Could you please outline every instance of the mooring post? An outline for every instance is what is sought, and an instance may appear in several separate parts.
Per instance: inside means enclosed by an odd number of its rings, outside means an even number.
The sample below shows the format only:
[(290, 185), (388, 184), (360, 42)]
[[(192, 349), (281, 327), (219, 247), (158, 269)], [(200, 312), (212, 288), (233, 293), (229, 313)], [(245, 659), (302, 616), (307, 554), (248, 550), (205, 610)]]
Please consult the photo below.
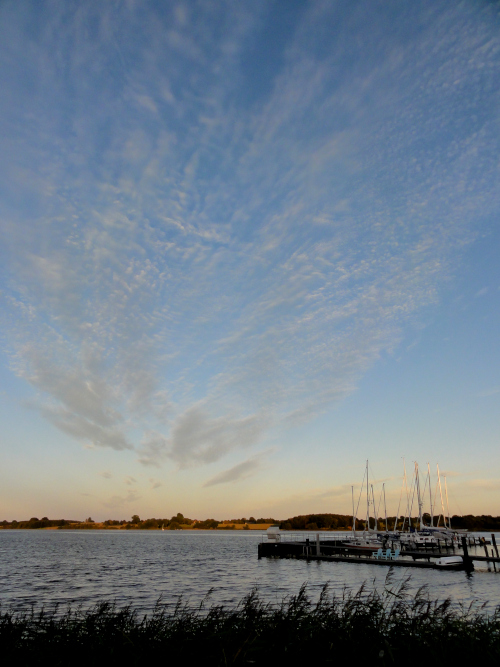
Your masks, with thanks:
[(316, 536), (316, 556), (320, 556), (320, 542), (319, 533), (317, 533)]
[(486, 542), (483, 538), (483, 545), (485, 553), (487, 560), (487, 567), (488, 571), (491, 571), (491, 564), (489, 560), (489, 555), (488, 550), (486, 544)]
[(498, 548), (496, 542), (495, 536), (492, 532), (491, 536), (492, 540), (492, 543), (494, 547), (497, 559), (498, 557), (499, 559), (499, 553)]
[(462, 545), (464, 554), (463, 557), (464, 564), (467, 570), (468, 569), (472, 569), (472, 560), (469, 555), (468, 550), (467, 540), (465, 536), (463, 536), (462, 539)]
[[(497, 569), (496, 564), (494, 560), (490, 561), (492, 562), (493, 568), (496, 573), (497, 571)], [(491, 548), (491, 557), (494, 558), (494, 555), (493, 548)]]

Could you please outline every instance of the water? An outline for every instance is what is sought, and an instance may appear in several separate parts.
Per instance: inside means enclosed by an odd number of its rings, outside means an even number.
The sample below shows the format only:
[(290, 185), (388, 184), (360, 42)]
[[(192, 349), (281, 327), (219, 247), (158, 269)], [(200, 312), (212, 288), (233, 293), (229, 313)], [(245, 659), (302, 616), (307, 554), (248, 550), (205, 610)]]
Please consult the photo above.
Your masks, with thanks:
[[(297, 593), (304, 582), (314, 600), (325, 583), (329, 583), (331, 590), (340, 593), (346, 587), (355, 590), (365, 581), (369, 589), (383, 590), (388, 568), (371, 565), (257, 558), (257, 546), (263, 535), (253, 531), (117, 531), (1, 530), (0, 535), (0, 602), (3, 609), (51, 608), (55, 605), (87, 608), (100, 601), (114, 601), (119, 605), (132, 604), (135, 609), (150, 611), (161, 596), (165, 603), (174, 603), (181, 597), (189, 603), (198, 605), (212, 588), (210, 601), (234, 607), (252, 588), (257, 588), (261, 597), (271, 603), (279, 603), (284, 597)], [(439, 599), (450, 597), (458, 603), (486, 603), (489, 610), (500, 603), (500, 574), (491, 573), (477, 564), (475, 573), (453, 572), (399, 568), (394, 569), (392, 588), (410, 575), (412, 591), (427, 584), (431, 597)]]

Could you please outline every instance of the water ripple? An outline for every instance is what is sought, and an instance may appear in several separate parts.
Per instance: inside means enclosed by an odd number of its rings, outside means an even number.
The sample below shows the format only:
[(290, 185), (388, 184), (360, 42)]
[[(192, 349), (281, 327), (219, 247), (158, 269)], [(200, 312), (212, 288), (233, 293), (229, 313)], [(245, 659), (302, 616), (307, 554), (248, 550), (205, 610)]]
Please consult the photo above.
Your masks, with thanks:
[[(387, 570), (379, 567), (315, 561), (257, 559), (257, 545), (262, 536), (255, 532), (171, 531), (0, 531), (0, 571), (2, 578), (0, 601), (3, 608), (24, 609), (33, 606), (51, 608), (55, 605), (88, 607), (100, 601), (116, 601), (119, 605), (131, 604), (140, 611), (150, 611), (160, 597), (163, 603), (174, 603), (180, 598), (198, 606), (210, 590), (210, 602), (235, 606), (252, 588), (258, 588), (261, 597), (270, 603), (277, 604), (285, 597), (297, 593), (304, 581), (313, 600), (326, 582), (333, 591), (340, 593), (346, 587), (354, 591), (365, 581), (369, 589), (384, 587)], [(479, 569), (469, 576), (462, 572), (444, 572), (401, 568), (394, 571), (392, 587), (411, 575), (411, 589), (415, 591), (422, 585), (427, 585), (431, 597), (441, 599), (448, 597), (467, 605), (474, 601), (492, 606), (500, 604), (500, 576)]]

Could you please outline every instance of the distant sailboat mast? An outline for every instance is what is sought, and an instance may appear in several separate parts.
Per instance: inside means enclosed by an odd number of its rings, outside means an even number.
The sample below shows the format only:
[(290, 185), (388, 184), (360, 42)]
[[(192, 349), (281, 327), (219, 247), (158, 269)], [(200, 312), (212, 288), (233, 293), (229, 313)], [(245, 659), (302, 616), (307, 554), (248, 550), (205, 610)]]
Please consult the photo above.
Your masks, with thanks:
[(404, 533), (404, 529), (406, 521), (406, 514), (408, 510), (409, 502), (409, 498), (407, 480), (406, 467), (405, 463), (405, 459), (403, 456), (403, 461), (404, 473), (403, 482), (400, 495), (400, 501), (399, 501), (397, 514), (394, 525), (394, 530), (396, 530), (397, 526), (398, 517), (400, 509), (403, 491), (403, 487), (406, 491), (406, 506), (405, 513), (402, 524), (401, 529)]
[(355, 521), (356, 523), (355, 515), (354, 496), (354, 486), (352, 486), (352, 502), (353, 520), (352, 531), (355, 536)]
[(377, 531), (378, 529), (378, 516), (375, 499), (374, 496), (374, 491), (373, 484), (371, 484), (371, 493), (373, 506), (374, 512), (374, 519), (375, 523), (374, 530)]
[(447, 486), (447, 479), (445, 475), (445, 488), (446, 500), (448, 519), (448, 528), (451, 529), (451, 519), (449, 509), (448, 495)]
[[(439, 465), (437, 463), (437, 472), (439, 488), (441, 504), (443, 521), (444, 525), (445, 529), (447, 525), (446, 520), (444, 504), (442, 491), (441, 478), (439, 469)], [(439, 525), (439, 521), (438, 519), (438, 523)]]
[(424, 529), (423, 528), (422, 502), (420, 490), (420, 486), (419, 473), (418, 464), (419, 463), (415, 462), (415, 475), (417, 495), (417, 499), (419, 511), (419, 520), (420, 530)]
[(383, 490), (384, 504), (385, 524), (386, 528), (386, 532), (388, 532), (388, 524), (387, 511), (386, 502), (385, 485), (385, 481), (383, 484)]
[(369, 478), (368, 461), (367, 459), (366, 466), (366, 494), (367, 508), (365, 532), (370, 530), (369, 518)]
[(430, 526), (433, 527), (434, 525), (433, 504), (432, 494), (431, 481), (430, 465), (429, 463), (427, 464), (428, 468), (429, 492), (430, 502)]

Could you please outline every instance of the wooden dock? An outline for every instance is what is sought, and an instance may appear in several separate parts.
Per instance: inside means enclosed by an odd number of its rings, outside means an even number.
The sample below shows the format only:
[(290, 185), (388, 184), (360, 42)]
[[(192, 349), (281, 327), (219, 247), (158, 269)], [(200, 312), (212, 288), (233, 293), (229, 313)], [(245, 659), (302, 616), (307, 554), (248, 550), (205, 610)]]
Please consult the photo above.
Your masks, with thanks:
[[(300, 560), (316, 560), (400, 567), (411, 567), (433, 569), (459, 569), (469, 571), (474, 569), (473, 561), (486, 562), (490, 570), (492, 565), (495, 571), (500, 570), (500, 560), (495, 542), (497, 557), (493, 557), (493, 548), (490, 555), (485, 547), (485, 556), (469, 554), (468, 545), (466, 538), (462, 538), (462, 549), (448, 548), (444, 550), (428, 549), (420, 549), (414, 550), (402, 549), (397, 558), (375, 558), (372, 551), (355, 547), (338, 540), (320, 540), (318, 534), (315, 542), (308, 539), (304, 541), (290, 541), (282, 540), (273, 542), (269, 541), (260, 543), (258, 547), (258, 558), (292, 558)], [(451, 555), (461, 556), (462, 562), (450, 566), (440, 565), (437, 560)]]

